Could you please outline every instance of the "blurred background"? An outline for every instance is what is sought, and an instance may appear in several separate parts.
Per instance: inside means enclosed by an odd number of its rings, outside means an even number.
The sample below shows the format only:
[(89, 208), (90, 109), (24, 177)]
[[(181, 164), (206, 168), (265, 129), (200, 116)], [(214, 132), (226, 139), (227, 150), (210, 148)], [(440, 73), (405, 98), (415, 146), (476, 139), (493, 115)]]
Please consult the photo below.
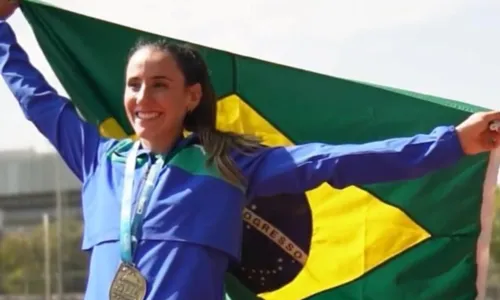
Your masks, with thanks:
[(20, 151), (10, 151), (0, 152), (0, 296), (0, 300), (15, 299), (46, 299), (46, 295), (51, 293), (58, 297), (54, 299), (83, 299), (76, 297), (84, 291), (87, 275), (87, 255), (81, 249), (82, 230), (80, 196), (80, 184), (56, 153), (41, 153), (31, 149)]

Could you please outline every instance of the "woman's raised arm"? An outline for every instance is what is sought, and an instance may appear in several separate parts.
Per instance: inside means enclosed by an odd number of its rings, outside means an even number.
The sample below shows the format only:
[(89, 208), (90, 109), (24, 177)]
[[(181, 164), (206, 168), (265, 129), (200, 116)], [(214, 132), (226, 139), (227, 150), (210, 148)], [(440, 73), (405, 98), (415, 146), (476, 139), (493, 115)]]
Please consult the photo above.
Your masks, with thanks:
[(82, 182), (92, 173), (101, 156), (104, 139), (100, 136), (96, 127), (80, 119), (75, 109), (69, 100), (59, 95), (46, 81), (42, 74), (31, 64), (27, 55), (18, 43), (11, 27), (4, 21), (0, 19), (0, 71), (4, 80), (17, 100), (27, 119), (31, 121), (36, 127), (52, 144), (57, 150), (68, 166)]
[(238, 155), (237, 161), (248, 181), (248, 193), (249, 197), (304, 192), (312, 189), (325, 182), (336, 188), (341, 189), (350, 185), (359, 185), (413, 179), (439, 169), (453, 165), (465, 155), (461, 146), (454, 127), (437, 127), (431, 134), (422, 134), (404, 138), (397, 138), (357, 145), (331, 145), (319, 143), (312, 143), (287, 147), (265, 148), (253, 156)]

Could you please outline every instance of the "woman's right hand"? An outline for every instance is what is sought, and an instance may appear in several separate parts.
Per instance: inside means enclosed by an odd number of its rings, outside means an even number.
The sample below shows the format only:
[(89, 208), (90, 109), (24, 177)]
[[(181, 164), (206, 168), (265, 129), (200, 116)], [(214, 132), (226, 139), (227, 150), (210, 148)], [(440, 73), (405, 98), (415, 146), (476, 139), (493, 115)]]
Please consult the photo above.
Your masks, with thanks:
[(18, 1), (19, 0), (0, 0), (0, 20), (5, 20), (9, 18), (15, 11), (18, 7), (19, 6)]

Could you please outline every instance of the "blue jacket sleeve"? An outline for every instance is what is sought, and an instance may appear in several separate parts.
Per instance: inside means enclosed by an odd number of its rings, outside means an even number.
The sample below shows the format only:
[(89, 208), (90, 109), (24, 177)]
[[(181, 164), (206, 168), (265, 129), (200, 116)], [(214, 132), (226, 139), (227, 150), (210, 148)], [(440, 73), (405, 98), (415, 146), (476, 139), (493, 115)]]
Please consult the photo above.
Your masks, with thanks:
[(4, 80), (17, 100), (27, 119), (31, 121), (42, 134), (52, 143), (68, 166), (82, 182), (93, 172), (99, 156), (102, 140), (96, 127), (89, 124), (80, 119), (76, 111), (69, 100), (62, 97), (48, 84), (42, 75), (32, 66), (26, 53), (18, 44), (14, 33), (9, 25), (4, 21), (0, 21), (0, 71)]
[(249, 197), (262, 196), (270, 196), (278, 194), (299, 193), (310, 190), (326, 182), (339, 189), (352, 185), (360, 185), (412, 179), (423, 176), (432, 171), (450, 166), (458, 161), (464, 154), (454, 128), (455, 127), (438, 127), (429, 134), (421, 134), (405, 138), (397, 138), (381, 141), (355, 145), (332, 145), (316, 143), (285, 147), (265, 148), (250, 156), (238, 155), (236, 161), (248, 181), (247, 193)]

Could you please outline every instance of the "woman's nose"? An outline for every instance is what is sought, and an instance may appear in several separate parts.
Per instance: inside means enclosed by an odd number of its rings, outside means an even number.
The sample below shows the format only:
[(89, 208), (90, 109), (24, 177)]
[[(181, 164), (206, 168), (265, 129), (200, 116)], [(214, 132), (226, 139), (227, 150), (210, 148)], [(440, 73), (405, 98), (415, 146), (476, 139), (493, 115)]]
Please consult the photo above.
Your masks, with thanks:
[(146, 101), (148, 97), (148, 90), (144, 84), (138, 92), (137, 91), (136, 98), (136, 103), (141, 103)]

